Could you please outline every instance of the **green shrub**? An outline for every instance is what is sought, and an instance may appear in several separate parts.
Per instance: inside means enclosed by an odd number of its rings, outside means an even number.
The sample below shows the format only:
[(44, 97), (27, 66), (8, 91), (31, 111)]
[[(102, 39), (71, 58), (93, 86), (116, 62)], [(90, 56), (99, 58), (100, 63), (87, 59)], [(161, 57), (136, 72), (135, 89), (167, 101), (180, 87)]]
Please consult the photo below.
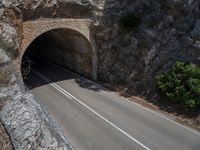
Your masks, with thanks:
[(141, 22), (141, 17), (137, 15), (134, 14), (134, 13), (131, 13), (127, 14), (128, 15), (122, 17), (120, 21), (120, 27), (125, 30), (130, 31), (135, 31), (137, 29)]
[(157, 84), (159, 88), (165, 96), (171, 100), (184, 104), (189, 107), (192, 108), (200, 108), (200, 67), (190, 63), (180, 62), (176, 62), (175, 64), (167, 73), (163, 74), (158, 74), (156, 77)]

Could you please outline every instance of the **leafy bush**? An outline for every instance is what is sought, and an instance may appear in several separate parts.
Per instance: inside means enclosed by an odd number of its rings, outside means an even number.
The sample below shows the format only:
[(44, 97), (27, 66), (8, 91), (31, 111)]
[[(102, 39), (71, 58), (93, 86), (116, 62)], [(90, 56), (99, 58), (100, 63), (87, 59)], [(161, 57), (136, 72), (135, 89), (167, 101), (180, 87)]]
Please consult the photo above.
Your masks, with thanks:
[(158, 74), (156, 77), (157, 84), (159, 88), (165, 96), (166, 96), (171, 100), (175, 101), (179, 103), (185, 104), (185, 105), (190, 107), (191, 108), (200, 108), (200, 67), (190, 63), (180, 62), (176, 62), (175, 64), (167, 73), (163, 74)]
[(137, 29), (141, 22), (141, 17), (137, 15), (134, 14), (134, 13), (131, 13), (127, 14), (128, 15), (122, 17), (120, 21), (120, 25), (122, 29), (129, 31), (132, 31), (130, 30), (135, 31)]

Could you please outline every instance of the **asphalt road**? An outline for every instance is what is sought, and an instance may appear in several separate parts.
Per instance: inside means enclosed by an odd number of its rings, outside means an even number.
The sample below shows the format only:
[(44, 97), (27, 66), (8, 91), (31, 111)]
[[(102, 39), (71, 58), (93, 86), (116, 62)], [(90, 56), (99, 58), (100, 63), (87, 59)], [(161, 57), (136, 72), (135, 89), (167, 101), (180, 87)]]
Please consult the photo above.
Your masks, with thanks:
[(200, 135), (198, 132), (174, 122), (173, 119), (156, 112), (154, 112), (146, 108), (121, 97), (116, 94), (105, 89), (98, 85), (67, 70), (52, 64), (45, 62), (39, 64), (35, 64), (28, 78), (27, 84), (31, 87), (32, 92), (40, 98), (47, 106), (50, 113), (64, 130), (64, 134), (74, 148), (76, 150), (146, 150), (150, 149), (153, 150), (200, 150)]

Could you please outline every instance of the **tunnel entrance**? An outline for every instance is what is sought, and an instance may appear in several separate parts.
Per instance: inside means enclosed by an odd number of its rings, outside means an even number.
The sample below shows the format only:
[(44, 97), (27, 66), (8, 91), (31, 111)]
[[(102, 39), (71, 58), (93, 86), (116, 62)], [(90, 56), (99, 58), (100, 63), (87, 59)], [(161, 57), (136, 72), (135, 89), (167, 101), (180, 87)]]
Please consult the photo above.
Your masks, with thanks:
[(44, 60), (59, 65), (79, 74), (91, 79), (94, 79), (94, 55), (93, 51), (92, 46), (88, 40), (83, 35), (76, 31), (75, 30), (59, 28), (60, 29), (54, 29), (46, 32), (34, 39), (32, 43), (29, 45), (24, 54), (22, 58), (22, 63), (21, 68), (23, 79), (26, 79), (27, 74), (30, 70), (30, 65), (43, 63)]

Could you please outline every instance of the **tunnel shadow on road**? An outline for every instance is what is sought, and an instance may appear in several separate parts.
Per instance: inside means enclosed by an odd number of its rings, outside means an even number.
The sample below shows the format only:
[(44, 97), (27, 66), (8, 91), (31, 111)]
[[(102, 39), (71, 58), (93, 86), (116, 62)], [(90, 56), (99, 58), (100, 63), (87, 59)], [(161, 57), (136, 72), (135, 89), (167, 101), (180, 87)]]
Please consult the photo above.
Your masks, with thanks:
[(75, 81), (80, 87), (85, 88), (89, 90), (92, 90), (98, 92), (102, 90), (106, 91), (104, 90), (106, 89), (102, 87), (98, 85), (97, 85), (93, 82), (89, 81), (85, 79), (80, 78), (76, 78)]
[[(58, 83), (64, 81), (70, 80), (79, 86), (79, 87), (94, 91), (99, 92), (103, 90), (105, 91), (106, 89), (99, 85), (94, 82), (96, 81), (93, 81), (72, 71), (65, 68), (60, 65), (58, 65), (47, 60), (43, 60), (38, 58), (33, 58), (33, 56), (29, 63), (30, 67), (30, 71), (24, 79), (24, 82), (27, 88), (31, 90), (35, 88), (53, 83)], [(43, 79), (40, 77), (35, 73), (36, 71), (38, 72), (49, 79), (51, 80), (48, 82)]]

